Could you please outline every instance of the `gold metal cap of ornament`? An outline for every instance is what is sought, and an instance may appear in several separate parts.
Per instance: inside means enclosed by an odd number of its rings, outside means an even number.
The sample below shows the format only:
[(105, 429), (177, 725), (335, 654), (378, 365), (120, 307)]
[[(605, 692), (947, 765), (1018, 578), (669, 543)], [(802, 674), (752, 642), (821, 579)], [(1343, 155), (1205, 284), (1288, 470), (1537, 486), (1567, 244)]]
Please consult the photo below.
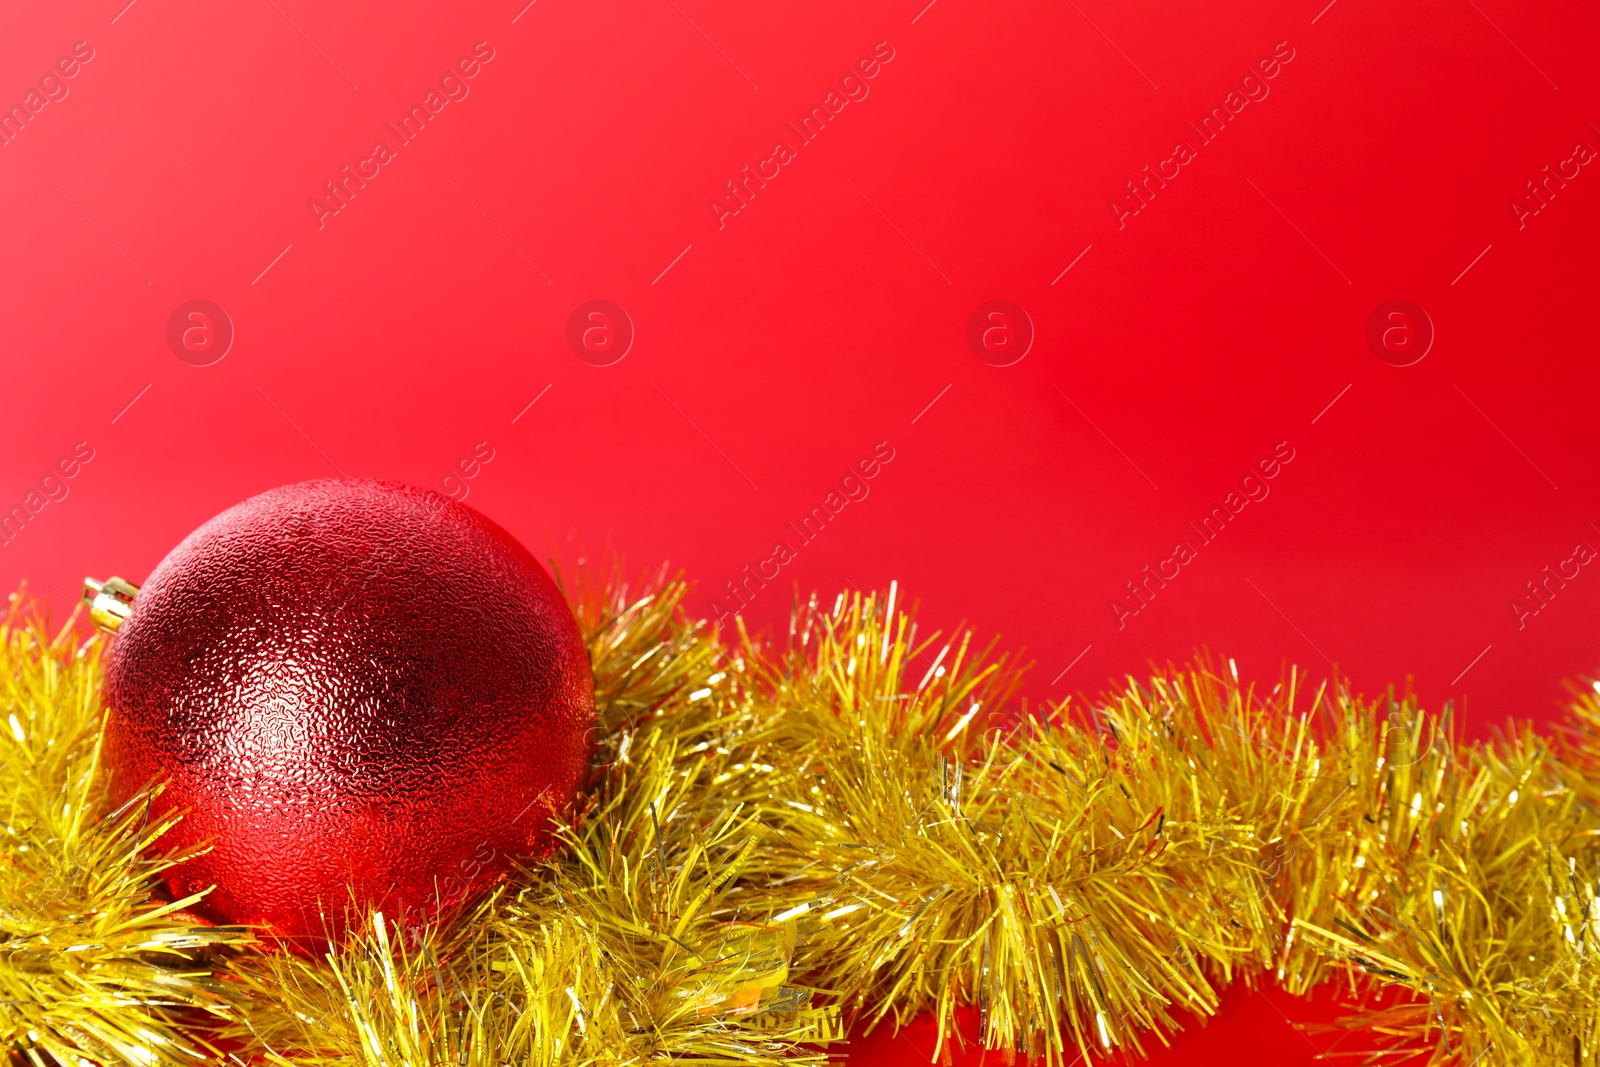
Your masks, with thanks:
[(118, 577), (112, 577), (103, 582), (90, 578), (85, 578), (82, 599), (89, 607), (89, 616), (94, 625), (108, 633), (115, 633), (131, 614), (133, 598), (140, 592), (138, 587)]

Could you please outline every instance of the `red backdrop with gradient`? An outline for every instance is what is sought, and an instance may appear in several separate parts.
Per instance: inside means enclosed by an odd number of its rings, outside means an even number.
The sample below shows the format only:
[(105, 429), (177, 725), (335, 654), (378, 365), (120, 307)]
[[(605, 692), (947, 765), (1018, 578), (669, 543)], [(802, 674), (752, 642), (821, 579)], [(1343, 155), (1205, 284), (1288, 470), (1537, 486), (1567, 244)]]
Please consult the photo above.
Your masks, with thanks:
[[(782, 620), (792, 591), (899, 586), (937, 626), (966, 621), (1036, 660), (1030, 696), (1055, 699), (1208, 646), (1269, 683), (1287, 661), (1369, 692), (1410, 681), (1432, 707), (1454, 700), (1472, 734), (1511, 716), (1551, 719), (1565, 682), (1599, 669), (1600, 427), (1595, 414), (1600, 9), (1502, 0), (1045, 3), (899, 0), (768, 5), (710, 0), (500, 0), (450, 5), (94, 0), (10, 5), (0, 18), (0, 197), (5, 205), (0, 314), (1, 585), (26, 582), (63, 612), (85, 574), (142, 578), (181, 536), (226, 505), (274, 485), (342, 472), (449, 488), (541, 552), (618, 552), (639, 569), (667, 560), (701, 583), (698, 610), (737, 608), (720, 590), (751, 568), (744, 614), (757, 627)], [(1286, 1025), (1335, 1010), (1272, 991), (1230, 994), (1221, 1019), (1184, 1035), (1162, 1062), (1304, 1062), (1332, 1039)], [(867, 1046), (909, 1064), (930, 1050), (915, 1031)], [(893, 455), (869, 482), (840, 481), (876, 450)], [(788, 525), (832, 504), (822, 531), (804, 542)]]

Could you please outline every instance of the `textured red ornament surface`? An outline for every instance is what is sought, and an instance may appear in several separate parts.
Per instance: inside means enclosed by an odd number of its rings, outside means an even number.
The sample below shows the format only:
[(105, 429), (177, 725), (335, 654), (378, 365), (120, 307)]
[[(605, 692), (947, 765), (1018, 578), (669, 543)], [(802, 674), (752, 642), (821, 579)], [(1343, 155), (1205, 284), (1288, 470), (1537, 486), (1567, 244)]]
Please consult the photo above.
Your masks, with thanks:
[(374, 481), (320, 479), (269, 491), (225, 511), (187, 537), (154, 569), (113, 643), (106, 677), (108, 766), (116, 802), (132, 800), (152, 781), (171, 780), (154, 810), (187, 809), (171, 844), (215, 843), (212, 851), (175, 869), (168, 884), (179, 895), (217, 886), (202, 908), (219, 921), (259, 924), (284, 936), (317, 934), (337, 922), (350, 898), (428, 913), (471, 895), (516, 857), (544, 853), (551, 844), (551, 816), (568, 805), (584, 774), (593, 719), (593, 684), (587, 654), (564, 598), (537, 560), (505, 531), (475, 511), (429, 491)]

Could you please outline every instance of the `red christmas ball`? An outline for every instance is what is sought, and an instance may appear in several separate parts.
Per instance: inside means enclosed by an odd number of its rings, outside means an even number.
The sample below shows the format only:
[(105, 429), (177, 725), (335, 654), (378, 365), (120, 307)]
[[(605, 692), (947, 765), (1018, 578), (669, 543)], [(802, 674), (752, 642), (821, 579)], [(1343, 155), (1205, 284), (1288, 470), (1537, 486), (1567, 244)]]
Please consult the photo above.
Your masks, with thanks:
[(425, 916), (467, 898), (517, 859), (549, 851), (553, 818), (569, 805), (585, 772), (594, 717), (593, 681), (585, 647), (560, 591), (534, 557), (493, 521), (434, 492), (371, 480), (318, 480), (276, 489), (237, 504), (200, 527), (164, 558), (138, 593), (112, 644), (105, 677), (106, 757), (114, 803), (136, 802), (154, 781), (171, 783), (153, 802), (152, 819), (170, 808), (187, 812), (163, 846), (212, 843), (212, 850), (171, 870), (168, 888), (180, 897), (216, 885), (200, 909), (218, 921), (259, 925), (283, 937), (337, 933), (349, 902)]

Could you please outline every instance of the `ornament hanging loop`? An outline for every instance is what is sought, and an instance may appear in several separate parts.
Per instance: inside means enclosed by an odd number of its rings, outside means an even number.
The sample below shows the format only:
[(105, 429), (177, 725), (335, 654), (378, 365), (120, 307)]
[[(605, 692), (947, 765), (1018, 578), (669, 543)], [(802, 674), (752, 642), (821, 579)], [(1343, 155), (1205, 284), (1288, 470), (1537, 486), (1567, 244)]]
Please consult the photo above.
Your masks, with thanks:
[(131, 614), (133, 599), (139, 591), (138, 587), (118, 577), (111, 577), (102, 583), (92, 578), (85, 578), (82, 601), (89, 606), (89, 617), (96, 627), (108, 633), (115, 633)]

